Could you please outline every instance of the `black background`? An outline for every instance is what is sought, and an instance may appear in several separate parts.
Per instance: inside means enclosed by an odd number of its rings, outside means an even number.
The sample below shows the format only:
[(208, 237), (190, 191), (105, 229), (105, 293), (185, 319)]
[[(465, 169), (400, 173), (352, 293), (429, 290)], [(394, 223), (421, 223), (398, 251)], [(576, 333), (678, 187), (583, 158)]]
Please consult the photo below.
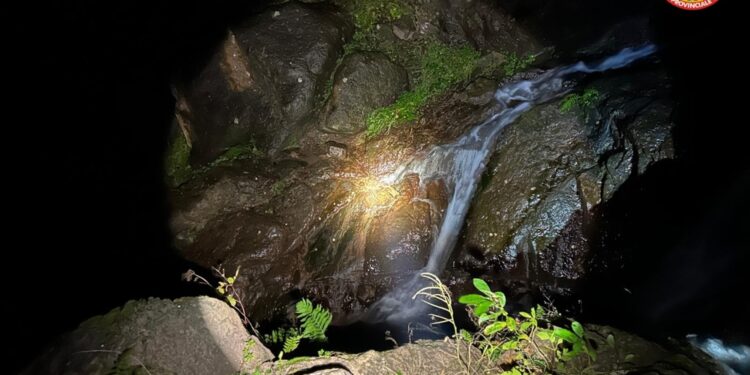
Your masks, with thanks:
[[(162, 162), (173, 106), (168, 83), (177, 74), (189, 73), (203, 62), (229, 25), (258, 10), (261, 2), (224, 0), (199, 2), (74, 1), (55, 5), (38, 4), (5, 14), (14, 20), (4, 56), (11, 66), (4, 70), (7, 109), (3, 131), (5, 201), (3, 282), (6, 337), (11, 355), (10, 370), (21, 367), (57, 334), (71, 329), (88, 316), (103, 313), (133, 297), (174, 296), (195, 292), (181, 284), (179, 275), (187, 266), (170, 248)], [(704, 309), (686, 317), (686, 324), (713, 321), (709, 328), (741, 330), (743, 312), (749, 311), (747, 297), (728, 288), (747, 285), (747, 214), (748, 172), (743, 95), (727, 91), (732, 85), (741, 94), (745, 74), (735, 50), (745, 46), (735, 33), (739, 25), (729, 20), (737, 2), (726, 0), (702, 12), (686, 12), (657, 1), (610, 2), (583, 1), (571, 11), (559, 0), (558, 27), (605, 27), (614, 12), (650, 12), (666, 66), (674, 74), (678, 129), (676, 135), (681, 161), (663, 168), (656, 176), (631, 182), (609, 209), (619, 217), (598, 231), (622, 230), (624, 238), (606, 243), (640, 251), (634, 258), (635, 271), (617, 277), (640, 282), (642, 291), (661, 291), (637, 301), (642, 306), (626, 311), (604, 298), (591, 313), (595, 318), (612, 314), (612, 320), (635, 327), (645, 321), (646, 304), (660, 302), (659, 295), (691, 283), (689, 279), (671, 286), (672, 277), (662, 277), (676, 247), (701, 230), (710, 238), (729, 238), (729, 265), (706, 276), (700, 268), (691, 271), (709, 287), (694, 290)], [(521, 20), (531, 17), (535, 9), (508, 2)], [(734, 308), (732, 318), (723, 320), (719, 310)], [(590, 294), (596, 298), (609, 289), (591, 288)], [(718, 243), (712, 242), (695, 251), (704, 253)], [(727, 211), (714, 213), (722, 200)]]

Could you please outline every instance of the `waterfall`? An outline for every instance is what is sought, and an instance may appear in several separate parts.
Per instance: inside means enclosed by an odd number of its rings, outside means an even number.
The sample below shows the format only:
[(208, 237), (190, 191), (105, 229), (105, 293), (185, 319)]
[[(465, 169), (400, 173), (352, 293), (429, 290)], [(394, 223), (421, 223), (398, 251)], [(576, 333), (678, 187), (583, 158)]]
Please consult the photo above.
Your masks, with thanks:
[[(439, 273), (444, 269), (454, 247), (486, 163), (503, 129), (536, 105), (566, 94), (570, 89), (565, 85), (567, 76), (577, 73), (595, 73), (624, 67), (655, 52), (656, 48), (652, 43), (636, 48), (626, 48), (614, 55), (592, 64), (582, 62), (548, 71), (531, 80), (518, 81), (499, 88), (494, 96), (501, 108), (486, 121), (472, 128), (453, 143), (436, 146), (427, 152), (415, 158), (397, 171), (385, 178), (385, 182), (393, 184), (407, 174), (417, 173), (422, 182), (441, 178), (452, 193), (436, 239), (431, 250), (428, 262), (421, 272)], [(371, 306), (365, 319), (374, 322), (386, 320), (403, 320), (413, 316), (422, 310), (423, 304), (413, 302), (411, 296), (423, 285), (418, 273), (408, 282), (399, 286)]]

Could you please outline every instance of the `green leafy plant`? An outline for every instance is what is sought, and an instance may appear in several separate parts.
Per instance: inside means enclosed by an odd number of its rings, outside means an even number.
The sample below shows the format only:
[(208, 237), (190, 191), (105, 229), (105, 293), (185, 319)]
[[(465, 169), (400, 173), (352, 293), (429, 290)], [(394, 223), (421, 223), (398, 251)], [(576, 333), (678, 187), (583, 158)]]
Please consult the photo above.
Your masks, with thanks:
[(535, 56), (531, 55), (528, 55), (524, 57), (519, 57), (516, 53), (512, 53), (507, 56), (507, 60), (504, 65), (504, 72), (507, 76), (511, 76), (516, 74), (527, 69), (535, 60)]
[[(472, 319), (479, 329), (473, 336), (462, 332), (463, 339), (473, 342), (482, 352), (483, 357), (496, 362), (501, 356), (513, 358), (513, 368), (502, 373), (506, 375), (530, 374), (539, 371), (548, 371), (552, 368), (564, 369), (564, 363), (585, 353), (592, 360), (596, 360), (596, 353), (588, 344), (583, 327), (580, 323), (574, 321), (571, 325), (571, 330), (552, 326), (544, 327), (540, 324), (545, 318), (545, 310), (540, 306), (535, 307), (526, 312), (520, 312), (517, 318), (510, 315), (505, 308), (506, 298), (502, 292), (492, 290), (484, 280), (474, 278), (473, 285), (480, 294), (469, 294), (460, 297), (458, 301), (468, 306)], [(550, 352), (554, 352), (554, 358), (550, 357)]]
[(325, 309), (320, 305), (314, 305), (309, 299), (303, 299), (296, 304), (296, 313), (301, 322), (302, 334), (303, 337), (314, 341), (326, 341), (327, 339), (325, 333), (332, 320), (332, 315), (329, 310)]
[(282, 329), (272, 331), (270, 336), (266, 335), (267, 341), (274, 343), (280, 343), (283, 337), (283, 345), (282, 350), (279, 355), (279, 359), (282, 359), (285, 353), (289, 353), (297, 349), (303, 339), (320, 342), (327, 341), (326, 332), (332, 320), (332, 315), (330, 311), (320, 305), (314, 304), (309, 299), (303, 299), (295, 304), (296, 315), (301, 323), (300, 328)]
[(280, 327), (275, 329), (274, 329), (269, 333), (263, 335), (263, 341), (266, 343), (277, 345), (283, 344), (287, 337), (298, 335), (298, 328), (290, 328)]
[(585, 89), (582, 94), (577, 94), (575, 93), (565, 96), (561, 102), (560, 107), (560, 112), (565, 113), (569, 112), (574, 109), (578, 109), (584, 111), (594, 107), (599, 103), (601, 96), (598, 90), (593, 88)]
[(583, 326), (578, 321), (573, 321), (571, 324), (571, 330), (560, 327), (554, 327), (553, 331), (553, 335), (565, 342), (568, 346), (562, 348), (560, 355), (563, 360), (570, 360), (584, 353), (589, 356), (591, 360), (596, 360), (596, 352), (592, 349), (588, 343)]
[(242, 297), (241, 290), (236, 287), (235, 284), (239, 277), (240, 267), (237, 267), (233, 276), (227, 276), (223, 267), (213, 267), (212, 270), (219, 280), (216, 286), (212, 284), (205, 278), (201, 276), (191, 269), (182, 274), (182, 280), (189, 282), (196, 282), (207, 286), (213, 288), (218, 295), (223, 299), (233, 308), (237, 311), (245, 325), (251, 328), (256, 337), (261, 337), (256, 326), (252, 324), (242, 301)]

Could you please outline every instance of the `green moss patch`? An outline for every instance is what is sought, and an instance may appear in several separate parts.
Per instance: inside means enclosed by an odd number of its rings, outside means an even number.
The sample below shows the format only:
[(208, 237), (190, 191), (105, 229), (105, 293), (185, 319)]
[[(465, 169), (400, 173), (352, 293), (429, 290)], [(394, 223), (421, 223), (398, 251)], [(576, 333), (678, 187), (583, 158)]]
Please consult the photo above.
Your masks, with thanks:
[(506, 76), (511, 76), (516, 74), (527, 69), (535, 60), (535, 56), (530, 55), (523, 57), (519, 56), (514, 53), (508, 55), (506, 63), (504, 65), (504, 72)]
[(184, 137), (180, 134), (177, 134), (169, 145), (167, 152), (165, 163), (165, 170), (169, 186), (178, 186), (190, 179), (193, 172), (189, 162), (189, 158), (191, 149)]
[(394, 0), (356, 0), (354, 3), (352, 12), (357, 29), (364, 32), (370, 31), (379, 23), (389, 22), (397, 20), (405, 15), (409, 10), (402, 2)]
[(458, 83), (469, 79), (480, 56), (479, 52), (468, 46), (453, 47), (437, 42), (432, 42), (427, 47), (420, 61), (421, 70), (414, 89), (403, 94), (392, 105), (373, 111), (367, 118), (367, 136), (372, 137), (402, 123), (413, 121), (418, 118), (420, 109), (433, 97), (444, 92), (452, 86)]

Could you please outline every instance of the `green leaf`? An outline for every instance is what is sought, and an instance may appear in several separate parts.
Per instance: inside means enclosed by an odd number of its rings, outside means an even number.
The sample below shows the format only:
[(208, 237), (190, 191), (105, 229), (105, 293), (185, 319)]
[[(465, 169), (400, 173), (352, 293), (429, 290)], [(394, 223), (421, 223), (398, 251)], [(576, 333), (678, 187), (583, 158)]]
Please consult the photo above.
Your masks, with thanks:
[(314, 306), (310, 300), (302, 299), (296, 304), (297, 316), (302, 322), (301, 326), (302, 332), (301, 337), (316, 341), (325, 341), (326, 339), (325, 333), (332, 320), (332, 315), (329, 310), (326, 309), (319, 305)]
[(302, 338), (302, 336), (290, 336), (286, 338), (286, 339), (283, 346), (283, 352), (288, 353), (292, 352), (293, 351), (298, 347)]
[(577, 355), (583, 352), (584, 350), (583, 343), (582, 341), (578, 341), (573, 344), (571, 352), (572, 353), (576, 355)]
[(613, 335), (611, 334), (609, 334), (606, 339), (609, 346), (614, 347), (615, 345), (615, 339)]
[(581, 339), (573, 333), (569, 330), (565, 329), (566, 328), (555, 327), (553, 331), (553, 335), (567, 342), (572, 344), (577, 342)]
[(474, 314), (478, 316), (480, 316), (488, 311), (492, 305), (491, 301), (487, 301), (477, 305), (474, 309)]
[(514, 332), (516, 331), (517, 327), (517, 325), (515, 319), (511, 317), (507, 317), (506, 320), (506, 322), (508, 329)]
[(528, 330), (531, 325), (531, 322), (523, 322), (525, 323), (521, 323), (520, 328), (523, 332), (524, 331)]
[(231, 276), (227, 278), (227, 280), (228, 284), (232, 284), (236, 281), (235, 277), (231, 277)]
[(305, 298), (303, 298), (303, 299), (297, 302), (295, 306), (296, 311), (297, 315), (301, 318), (303, 318), (312, 313), (313, 309), (313, 303), (309, 300)]
[(518, 346), (518, 342), (514, 340), (512, 340), (507, 342), (506, 342), (501, 345), (501, 349), (504, 350), (515, 350)]
[(477, 294), (467, 294), (469, 295), (464, 295), (459, 298), (458, 302), (462, 304), (471, 305), (478, 305), (485, 302), (489, 302), (487, 298), (481, 295)]
[(461, 329), (460, 334), (463, 339), (468, 342), (472, 342), (473, 338), (473, 336), (467, 331), (463, 329)]
[[(520, 316), (525, 318), (527, 319), (531, 319), (532, 317), (532, 315), (528, 313), (524, 312), (520, 312), (519, 314)], [(534, 310), (532, 308), (532, 314)]]
[(487, 335), (491, 335), (502, 330), (507, 327), (507, 323), (505, 322), (495, 322), (488, 326), (484, 329), (484, 334)]
[(545, 312), (543, 308), (539, 305), (538, 304), (535, 313), (536, 313), (535, 317), (541, 317), (543, 316)]
[(635, 355), (633, 354), (627, 354), (625, 357), (625, 362), (630, 362), (634, 360), (635, 359)]
[(550, 341), (552, 338), (552, 334), (547, 330), (541, 330), (537, 332), (537, 336), (541, 339), (546, 341)]
[(597, 359), (597, 352), (591, 348), (585, 347), (584, 348), (585, 351), (593, 361), (596, 361)]
[(573, 331), (578, 337), (583, 338), (584, 336), (584, 329), (582, 325), (578, 322), (577, 321), (573, 321), (571, 325), (571, 327), (573, 330)]
[(495, 297), (498, 301), (499, 306), (502, 308), (506, 305), (506, 299), (505, 294), (499, 291), (494, 293)]
[(236, 299), (231, 295), (227, 295), (226, 298), (228, 303), (233, 307), (235, 307), (237, 303)]
[(496, 319), (496, 317), (492, 316), (495, 314), (487, 314), (485, 313), (480, 316), (477, 323), (479, 324), (477, 325), (481, 325), (486, 322), (490, 320)]
[(218, 293), (218, 294), (223, 295), (225, 294), (225, 290), (223, 286), (220, 286), (216, 288), (216, 289)]
[(487, 283), (483, 280), (478, 278), (474, 278), (473, 280), (473, 284), (477, 290), (489, 296), (490, 295), (493, 293)]

